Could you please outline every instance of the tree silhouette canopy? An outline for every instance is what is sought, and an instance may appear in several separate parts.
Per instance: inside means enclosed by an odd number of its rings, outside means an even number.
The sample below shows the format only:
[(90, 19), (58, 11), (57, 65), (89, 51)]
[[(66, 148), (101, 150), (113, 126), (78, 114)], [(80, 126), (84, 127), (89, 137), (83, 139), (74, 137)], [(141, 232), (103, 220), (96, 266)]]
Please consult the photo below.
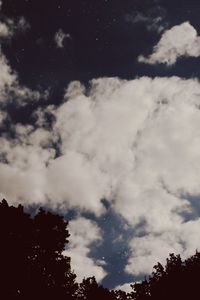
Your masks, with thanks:
[(170, 254), (166, 261), (166, 264), (164, 268), (160, 263), (154, 266), (154, 270), (148, 280), (146, 279), (142, 282), (133, 284), (132, 287), (134, 291), (131, 294), (132, 299), (137, 300), (154, 300), (185, 299), (200, 299), (199, 281), (200, 277), (200, 253), (196, 251), (196, 254), (187, 259), (183, 261), (179, 255)]
[(200, 273), (200, 254), (198, 251), (192, 256), (185, 260), (181, 259), (180, 255), (170, 254), (165, 266), (159, 263), (156, 264), (152, 273), (149, 277), (138, 283), (131, 284), (132, 290), (129, 294), (120, 290), (110, 291), (97, 283), (95, 277), (84, 278), (82, 282), (78, 284), (76, 281), (76, 275), (72, 272), (70, 264), (70, 258), (63, 255), (69, 236), (67, 228), (68, 223), (62, 216), (48, 212), (40, 208), (35, 216), (31, 216), (25, 212), (22, 204), (17, 207), (9, 206), (5, 199), (0, 204), (0, 299), (12, 300), (17, 299), (37, 299), (80, 300), (148, 300), (200, 299), (199, 283)]
[(39, 209), (38, 213), (33, 217), (26, 213), (21, 205), (16, 208), (8, 205), (4, 199), (0, 204), (0, 237), (1, 241), (0, 252), (0, 299), (39, 299), (39, 297), (47, 297), (51, 299), (72, 299), (77, 288), (75, 281), (76, 275), (71, 272), (70, 263), (70, 258), (66, 257), (62, 253), (68, 240), (69, 234), (66, 228), (67, 222), (61, 216)]

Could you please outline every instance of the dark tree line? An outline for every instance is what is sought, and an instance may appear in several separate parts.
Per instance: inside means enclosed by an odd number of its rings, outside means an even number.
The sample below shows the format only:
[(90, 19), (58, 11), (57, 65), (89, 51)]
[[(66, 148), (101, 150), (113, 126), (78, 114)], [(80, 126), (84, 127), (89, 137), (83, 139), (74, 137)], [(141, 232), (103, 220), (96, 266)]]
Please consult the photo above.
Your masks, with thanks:
[(164, 267), (159, 263), (154, 266), (154, 270), (150, 276), (141, 282), (132, 285), (132, 292), (128, 293), (121, 291), (110, 291), (97, 283), (95, 277), (85, 278), (79, 285), (76, 281), (76, 275), (72, 272), (70, 264), (70, 258), (63, 255), (63, 251), (68, 242), (69, 234), (67, 227), (68, 224), (62, 216), (45, 211), (41, 208), (35, 216), (31, 216), (25, 212), (22, 204), (17, 207), (9, 206), (5, 199), (0, 204), (0, 299), (11, 300), (17, 299), (30, 300), (35, 299), (82, 300), (155, 300), (188, 299), (186, 300), (200, 299), (200, 252), (183, 261), (179, 255), (170, 254)]

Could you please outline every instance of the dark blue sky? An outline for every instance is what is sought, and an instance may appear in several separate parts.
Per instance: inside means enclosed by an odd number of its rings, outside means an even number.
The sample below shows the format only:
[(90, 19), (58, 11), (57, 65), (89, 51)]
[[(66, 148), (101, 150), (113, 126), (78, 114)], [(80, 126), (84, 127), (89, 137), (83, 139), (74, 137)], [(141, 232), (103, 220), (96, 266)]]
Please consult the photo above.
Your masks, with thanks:
[[(151, 65), (137, 63), (137, 57), (142, 54), (146, 55), (151, 53), (154, 45), (159, 41), (161, 34), (155, 27), (148, 28), (156, 18), (160, 18), (158, 24), (168, 29), (188, 20), (195, 29), (200, 31), (199, 19), (200, 9), (199, 1), (193, 0), (189, 1), (179, 0), (174, 1), (156, 0), (95, 0), (91, 1), (83, 0), (53, 0), (49, 2), (36, 0), (7, 0), (3, 2), (1, 18), (3, 21), (5, 16), (17, 21), (23, 15), (31, 26), (24, 34), (18, 34), (10, 40), (2, 40), (2, 48), (13, 69), (18, 72), (20, 82), (31, 88), (38, 89), (48, 89), (50, 94), (48, 103), (59, 104), (67, 84), (74, 80), (79, 80), (87, 85), (92, 78), (116, 76), (125, 79), (132, 79), (138, 76), (171, 76), (175, 75), (186, 78), (196, 77), (200, 76), (199, 66), (200, 58), (180, 58), (176, 64), (169, 67), (163, 64)], [(54, 35), (61, 28), (66, 33), (70, 34), (71, 38), (63, 41), (63, 49), (55, 48)], [(27, 121), (32, 110), (27, 111), (20, 110), (20, 114), (14, 113), (16, 119)], [(139, 13), (147, 19), (136, 23), (131, 20)]]
[[(158, 25), (163, 25), (166, 29), (189, 20), (191, 24), (198, 32), (199, 26), (199, 17), (200, 9), (198, 1), (192, 1), (136, 0), (110, 0), (106, 1), (102, 0), (84, 1), (85, 0), (51, 1), (47, 3), (43, 1), (23, 0), (15, 1), (7, 0), (3, 2), (2, 11), (7, 17), (18, 18), (23, 15), (30, 24), (30, 28), (25, 35), (19, 35), (9, 42), (4, 42), (3, 47), (14, 69), (19, 72), (21, 81), (32, 87), (51, 87), (52, 95), (59, 93), (71, 80), (80, 80), (86, 82), (93, 78), (105, 76), (117, 76), (130, 79), (136, 76), (147, 75), (156, 76), (177, 75), (186, 77), (199, 76), (198, 64), (191, 59), (182, 59), (175, 67), (167, 68), (163, 65), (157, 66), (145, 66), (137, 63), (138, 55), (151, 53), (153, 47), (159, 39), (161, 34), (154, 28), (148, 30), (151, 20), (160, 17), (161, 19)], [(72, 37), (65, 40), (63, 49), (57, 49), (53, 39), (55, 32), (61, 28)], [(139, 13), (146, 17), (146, 21), (133, 22), (131, 18)]]

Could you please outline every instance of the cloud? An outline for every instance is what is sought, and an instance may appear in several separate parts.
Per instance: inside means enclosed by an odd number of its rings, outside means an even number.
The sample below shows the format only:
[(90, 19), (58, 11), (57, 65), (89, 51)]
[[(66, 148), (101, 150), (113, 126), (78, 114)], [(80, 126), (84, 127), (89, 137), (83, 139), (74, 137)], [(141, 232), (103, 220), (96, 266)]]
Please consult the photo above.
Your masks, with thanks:
[[(8, 61), (2, 51), (1, 46), (2, 41), (1, 38), (12, 38), (15, 33), (26, 31), (29, 26), (28, 22), (26, 21), (24, 17), (20, 17), (18, 21), (14, 21), (4, 16), (3, 21), (0, 21), (0, 102), (1, 106), (6, 101), (7, 103), (13, 101), (10, 99), (15, 99), (16, 102), (20, 102), (20, 105), (28, 101), (27, 99), (31, 99), (31, 100), (35, 101), (39, 99), (41, 95), (38, 91), (33, 91), (24, 86), (20, 85), (19, 82), (17, 73), (12, 69)], [(0, 8), (1, 10), (2, 1), (0, 3)]]
[(19, 34), (25, 33), (29, 28), (30, 30), (30, 25), (26, 19), (22, 16), (15, 19), (11, 19), (5, 16), (1, 13), (2, 1), (0, 1), (0, 11), (1, 15), (0, 28), (0, 39), (9, 39), (13, 37), (14, 35)]
[(26, 21), (24, 17), (20, 17), (18, 21), (14, 22), (14, 21), (10, 19), (6, 19), (4, 22), (0, 22), (0, 38), (3, 39), (11, 39), (14, 35), (19, 34), (25, 33), (30, 27), (30, 24)]
[(0, 105), (3, 107), (7, 106), (9, 103), (13, 103), (17, 106), (21, 107), (31, 103), (39, 101), (39, 99), (43, 98), (44, 100), (47, 99), (48, 93), (47, 91), (41, 92), (34, 90), (32, 90), (26, 87), (19, 84), (18, 77), (17, 73), (12, 70), (6, 58), (2, 53), (0, 48)]
[[(135, 275), (150, 273), (156, 261), (164, 262), (169, 252), (180, 253), (183, 257), (187, 257), (200, 247), (199, 229), (200, 223), (198, 204), (200, 193), (200, 140), (199, 136), (200, 120), (200, 82), (196, 79), (184, 79), (176, 77), (156, 78), (143, 77), (128, 81), (117, 78), (102, 78), (91, 80), (89, 89), (77, 81), (70, 83), (64, 94), (63, 100), (58, 107), (44, 103), (33, 114), (29, 124), (24, 125), (13, 120), (9, 112), (9, 106), (13, 105), (20, 111), (25, 105), (30, 106), (42, 98), (47, 99), (49, 93), (34, 91), (19, 83), (18, 75), (11, 67), (4, 54), (0, 50), (0, 128), (2, 132), (0, 139), (0, 198), (6, 198), (11, 203), (37, 204), (60, 208), (64, 211), (75, 207), (80, 214), (86, 211), (98, 218), (107, 211), (101, 199), (105, 199), (109, 202), (111, 210), (123, 218), (128, 230), (133, 232), (132, 238), (127, 241), (130, 253), (124, 272)], [(81, 216), (70, 222), (69, 229), (72, 237), (66, 254), (72, 257), (72, 266), (78, 276), (79, 281), (85, 276), (95, 275), (99, 282), (107, 275), (104, 269), (105, 262), (100, 260), (95, 261), (90, 254), (91, 247), (98, 247), (102, 241), (102, 233), (96, 223)], [(140, 61), (151, 63), (161, 62), (171, 65), (181, 56), (199, 56), (199, 38), (194, 28), (187, 22), (163, 32), (160, 42), (154, 49), (153, 54), (146, 58), (140, 56)], [(11, 37), (16, 31), (15, 24), (18, 24), (19, 31), (24, 31), (26, 20), (22, 18), (16, 23), (8, 19), (0, 25), (0, 37)], [(70, 37), (61, 30), (57, 37), (57, 46), (62, 48), (64, 39)], [(147, 22), (146, 17), (137, 15), (135, 22)], [(126, 285), (120, 288), (127, 289)]]
[(9, 28), (5, 23), (1, 22), (0, 23), (0, 38), (4, 38), (10, 36), (11, 34), (11, 32)]
[(1, 51), (1, 48), (0, 50), (0, 102), (4, 101), (5, 99), (5, 94), (7, 98), (7, 96), (6, 89), (8, 88), (10, 89), (12, 85), (13, 85), (16, 80), (16, 75), (12, 70), (6, 58)]
[[(16, 140), (11, 140), (8, 138), (2, 137), (0, 138), (1, 150), (1, 161), (0, 166), (1, 170), (0, 174), (1, 182), (0, 186), (1, 194), (1, 198), (4, 197), (9, 198), (15, 203), (17, 198), (19, 201), (26, 198), (26, 203), (41, 203), (45, 201), (44, 192), (45, 194), (46, 172), (45, 165), (55, 154), (55, 150), (50, 148), (48, 144), (48, 149), (44, 148), (45, 144), (44, 139), (47, 143), (49, 133), (41, 130), (36, 130), (33, 132), (31, 126), (23, 127), (19, 129), (17, 124), (15, 130), (18, 135)], [(28, 134), (30, 137), (30, 141), (27, 137)], [(33, 139), (31, 142), (31, 136)]]
[[(22, 108), (26, 105), (30, 105), (42, 98), (45, 100), (47, 96), (46, 92), (41, 92), (32, 90), (20, 84), (18, 79), (18, 75), (11, 67), (5, 56), (0, 49), (0, 128), (1, 132), (0, 143), (1, 147), (0, 160), (1, 172), (0, 177), (2, 180), (0, 191), (1, 197), (6, 196), (9, 189), (9, 178), (12, 182), (13, 189), (11, 189), (9, 194), (12, 200), (23, 198), (29, 198), (31, 193), (28, 191), (35, 185), (35, 190), (33, 193), (38, 201), (45, 200), (41, 190), (44, 184), (44, 180), (42, 176), (45, 178), (44, 169), (45, 163), (54, 155), (55, 151), (54, 149), (49, 148), (50, 142), (48, 145), (48, 149), (43, 149), (44, 146), (48, 141), (50, 133), (41, 128), (37, 128), (30, 125), (24, 126), (20, 124), (15, 124), (11, 118), (9, 113), (9, 109), (11, 106), (20, 110)], [(42, 175), (39, 182), (37, 178), (37, 174), (38, 170)], [(23, 186), (23, 181), (27, 183), (27, 187)], [(13, 139), (9, 138), (11, 134), (13, 134)], [(26, 174), (30, 178), (26, 181)], [(32, 140), (28, 139), (32, 136)], [(44, 138), (46, 142), (41, 140)]]
[(95, 276), (98, 282), (102, 280), (106, 275), (106, 273), (103, 268), (104, 262), (98, 261), (95, 262), (94, 259), (90, 258), (90, 250), (91, 246), (102, 241), (101, 232), (96, 223), (80, 216), (79, 218), (73, 220), (69, 222), (69, 231), (72, 237), (70, 241), (69, 248), (63, 253), (72, 258), (71, 259), (72, 269), (74, 269), (75, 273), (77, 276), (77, 282), (81, 282), (84, 277), (86, 278), (91, 276)]
[(155, 6), (157, 7), (153, 7), (145, 12), (145, 13), (138, 11), (134, 11), (133, 13), (127, 14), (125, 16), (125, 21), (130, 24), (141, 24), (145, 25), (148, 31), (155, 31), (159, 33), (166, 29), (167, 25), (168, 27), (168, 22), (164, 19), (166, 19), (166, 13), (165, 9), (159, 6)]
[(163, 33), (160, 40), (153, 50), (153, 53), (147, 57), (142, 56), (142, 55), (138, 57), (138, 61), (144, 63), (152, 64), (161, 63), (169, 65), (175, 64), (178, 58), (183, 56), (200, 57), (200, 38), (197, 34), (197, 32), (189, 22), (185, 22), (180, 25), (175, 26), (168, 30)]
[(162, 17), (153, 17), (147, 16), (141, 13), (137, 12), (137, 13), (133, 15), (129, 14), (125, 16), (125, 18), (126, 22), (134, 24), (141, 23), (145, 23), (148, 31), (156, 31), (159, 33), (163, 31), (166, 27), (167, 26), (166, 24), (162, 24)]
[(192, 209), (190, 202), (182, 197), (186, 192), (195, 195), (199, 195), (199, 176), (200, 170), (198, 166), (200, 141), (198, 137), (199, 119), (199, 105), (200, 85), (197, 80), (186, 80), (176, 77), (151, 79), (146, 77), (130, 81), (123, 81), (116, 78), (93, 80), (90, 93), (86, 96), (81, 85), (73, 84), (69, 86), (65, 102), (55, 111), (55, 117), (54, 132), (59, 135), (61, 142), (60, 147), (61, 157), (49, 163), (50, 176), (54, 176), (50, 183), (50, 189), (54, 190), (61, 202), (67, 201), (69, 206), (74, 206), (93, 211), (97, 216), (103, 213), (103, 208), (100, 200), (104, 198), (108, 199), (116, 213), (122, 215), (133, 229), (144, 220), (142, 239), (134, 238), (130, 243), (132, 254), (126, 268), (127, 273), (140, 274), (151, 270), (156, 259), (166, 257), (169, 252), (177, 251), (183, 254), (186, 253), (183, 245), (188, 244), (187, 251), (193, 251), (200, 246), (200, 241), (193, 236), (192, 241), (189, 232), (187, 235), (189, 225), (198, 236), (198, 219), (190, 224), (184, 220), (183, 213), (189, 213)]
[[(106, 198), (115, 213), (122, 216), (135, 235), (129, 242), (130, 256), (125, 267), (126, 272), (137, 275), (149, 272), (158, 259), (162, 261), (170, 252), (178, 252), (185, 256), (192, 254), (200, 245), (198, 236), (200, 219), (198, 209), (194, 220), (195, 207), (189, 196), (198, 199), (200, 192), (200, 157), (199, 153), (200, 145), (199, 131), (200, 125), (200, 82), (195, 79), (186, 80), (177, 77), (155, 78), (143, 77), (133, 80), (121, 80), (117, 78), (101, 78), (92, 80), (88, 90), (79, 82), (72, 82), (65, 91), (63, 102), (59, 107), (49, 106), (38, 108), (30, 125), (14, 123), (7, 107), (11, 100), (20, 108), (37, 100), (42, 95), (19, 85), (17, 74), (12, 70), (2, 52), (0, 58), (0, 124), (7, 120), (10, 130), (4, 131), (0, 138), (0, 196), (8, 199), (11, 203), (40, 204), (62, 209), (77, 208), (79, 212), (88, 211), (98, 217), (105, 213), (106, 209), (101, 200)], [(95, 262), (90, 257), (90, 249), (93, 242), (101, 240), (101, 234), (96, 224), (82, 218), (71, 221), (70, 230), (73, 237), (69, 251), (76, 271), (80, 277), (95, 274), (100, 281), (105, 275), (102, 262)], [(83, 264), (89, 267), (83, 270)], [(30, 102), (26, 99), (29, 94)]]
[(12, 69), (8, 61), (5, 56), (2, 52), (0, 47), (0, 107), (4, 107), (10, 103), (15, 103), (16, 106), (24, 106), (29, 103), (37, 102), (39, 99), (43, 98), (44, 100), (47, 99), (48, 95), (48, 91), (41, 92), (34, 90), (32, 90), (23, 85), (19, 84), (18, 74), (13, 70)]
[(21, 16), (23, 17), (20, 17), (18, 21), (16, 23), (14, 27), (16, 28), (14, 29), (20, 33), (24, 33), (28, 30), (29, 30), (31, 26), (30, 26), (29, 22), (24, 18), (26, 17)]
[(129, 293), (133, 291), (130, 285), (131, 284), (133, 283), (126, 283), (122, 285), (117, 285), (119, 286), (115, 287), (115, 290), (121, 290), (127, 293)]
[(150, 233), (144, 236), (135, 238), (130, 242), (130, 246), (132, 250), (132, 253), (129, 258), (128, 263), (125, 269), (128, 273), (136, 275), (146, 274), (150, 274), (152, 271), (152, 267), (158, 262), (165, 264), (165, 261), (169, 254), (170, 253), (181, 254), (182, 258), (186, 258), (194, 254), (194, 253), (197, 248), (199, 249), (200, 241), (198, 234), (198, 229), (200, 225), (200, 219), (182, 223), (174, 223), (176, 228), (170, 230), (164, 231), (159, 234), (154, 234)]
[(63, 48), (64, 46), (64, 40), (67, 39), (71, 39), (71, 35), (68, 33), (63, 33), (65, 32), (61, 29), (59, 29), (56, 33), (54, 37), (54, 40), (56, 44), (57, 48)]

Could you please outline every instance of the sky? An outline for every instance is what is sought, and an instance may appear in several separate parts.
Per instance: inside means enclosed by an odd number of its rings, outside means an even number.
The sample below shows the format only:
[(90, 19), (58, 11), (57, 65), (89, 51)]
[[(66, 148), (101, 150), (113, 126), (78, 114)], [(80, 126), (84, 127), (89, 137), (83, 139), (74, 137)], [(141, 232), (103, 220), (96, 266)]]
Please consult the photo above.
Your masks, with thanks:
[(200, 6), (199, 1), (163, 0), (56, 0), (47, 2), (35, 0), (2, 0), (0, 4), (0, 199), (6, 198), (11, 205), (21, 203), (31, 211), (41, 205), (53, 211), (62, 213), (69, 220), (70, 242), (65, 254), (71, 257), (72, 268), (80, 281), (85, 277), (95, 275), (98, 281), (107, 287), (129, 290), (129, 284), (151, 273), (153, 267), (158, 261), (164, 263), (169, 253), (181, 254), (184, 259), (200, 248), (200, 131), (200, 26), (199, 22)]

